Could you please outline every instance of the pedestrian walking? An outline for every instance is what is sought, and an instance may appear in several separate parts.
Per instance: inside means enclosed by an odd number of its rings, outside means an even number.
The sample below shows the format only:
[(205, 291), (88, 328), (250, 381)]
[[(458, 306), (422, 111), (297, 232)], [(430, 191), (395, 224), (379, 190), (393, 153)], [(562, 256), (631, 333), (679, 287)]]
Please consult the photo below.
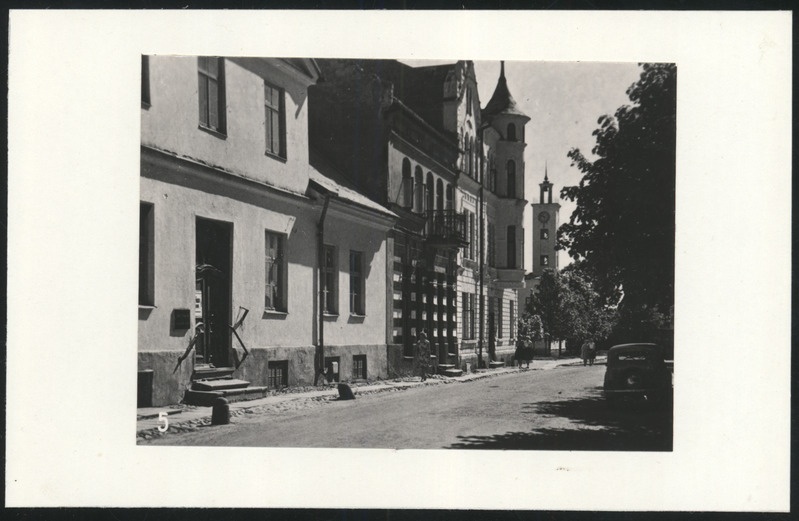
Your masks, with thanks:
[(588, 364), (590, 357), (590, 342), (588, 341), (584, 341), (581, 347), (581, 356), (583, 363), (584, 366), (588, 365)]
[(418, 334), (415, 349), (415, 372), (421, 377), (421, 381), (425, 381), (430, 371), (430, 359), (431, 355), (430, 348), (430, 343), (427, 339), (427, 335), (424, 329)]
[(529, 368), (530, 363), (533, 359), (533, 355), (534, 351), (532, 347), (529, 342), (526, 342), (521, 339), (517, 341), (516, 349), (514, 357), (518, 364), (521, 369), (522, 363), (525, 363), (525, 367)]
[(590, 340), (589, 345), (589, 364), (591, 367), (594, 363), (596, 356), (596, 349), (595, 342)]

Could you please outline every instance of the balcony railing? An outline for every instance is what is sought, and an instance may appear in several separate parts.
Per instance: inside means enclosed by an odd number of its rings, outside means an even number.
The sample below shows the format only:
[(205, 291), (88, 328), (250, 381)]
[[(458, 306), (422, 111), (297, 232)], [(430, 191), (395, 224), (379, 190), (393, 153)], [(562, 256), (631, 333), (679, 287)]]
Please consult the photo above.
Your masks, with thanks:
[(434, 242), (449, 244), (455, 246), (460, 246), (468, 244), (467, 235), (467, 224), (466, 215), (447, 208), (446, 210), (435, 210), (427, 212), (426, 232), (428, 239)]

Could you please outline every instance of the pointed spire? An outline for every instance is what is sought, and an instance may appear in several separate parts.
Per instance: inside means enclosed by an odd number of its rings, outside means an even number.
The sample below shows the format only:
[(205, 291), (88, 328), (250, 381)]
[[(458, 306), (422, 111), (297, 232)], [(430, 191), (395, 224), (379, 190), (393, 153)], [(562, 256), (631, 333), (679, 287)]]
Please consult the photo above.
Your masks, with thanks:
[(498, 114), (504, 114), (521, 116), (529, 120), (529, 117), (518, 108), (515, 101), (509, 91), (505, 76), (504, 59), (501, 63), (500, 75), (494, 93), (483, 111), (483, 118), (489, 118)]
[(545, 177), (544, 181), (547, 182), (548, 182), (548, 165), (546, 159), (545, 162)]

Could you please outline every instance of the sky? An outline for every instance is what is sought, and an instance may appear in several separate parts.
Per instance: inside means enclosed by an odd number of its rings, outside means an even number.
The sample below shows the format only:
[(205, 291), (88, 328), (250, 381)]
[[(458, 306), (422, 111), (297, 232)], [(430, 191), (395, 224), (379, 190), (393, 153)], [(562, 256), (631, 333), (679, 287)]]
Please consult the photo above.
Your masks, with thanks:
[[(570, 149), (579, 148), (589, 159), (595, 142), (593, 132), (601, 115), (614, 114), (617, 108), (630, 102), (625, 92), (641, 75), (637, 63), (505, 61), (505, 74), (508, 87), (519, 108), (531, 118), (525, 128), (526, 149), (525, 154), (526, 198), (531, 204), (539, 202), (539, 183), (543, 182), (545, 167), (553, 187), (553, 199), (561, 203), (560, 223), (568, 222), (576, 203), (558, 199), (562, 186), (576, 185), (581, 177), (580, 171), (573, 167), (567, 155)], [(500, 62), (475, 61), (475, 69), (481, 106), (485, 107), (495, 89), (500, 70)], [(526, 248), (531, 244), (532, 211), (528, 205), (525, 216)], [(447, 61), (406, 61), (410, 65), (417, 66), (448, 63)], [(571, 260), (566, 251), (560, 251), (559, 256), (559, 268), (563, 267)], [(532, 253), (525, 251), (525, 269), (532, 271)]]

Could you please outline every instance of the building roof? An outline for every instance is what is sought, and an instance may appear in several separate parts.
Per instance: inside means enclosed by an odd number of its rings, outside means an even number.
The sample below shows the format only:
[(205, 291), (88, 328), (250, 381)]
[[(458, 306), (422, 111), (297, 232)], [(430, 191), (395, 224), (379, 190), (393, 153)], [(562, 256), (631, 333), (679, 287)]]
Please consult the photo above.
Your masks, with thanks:
[(521, 116), (529, 118), (526, 114), (521, 111), (518, 107), (508, 88), (504, 72), (504, 60), (501, 64), (500, 76), (494, 92), (488, 103), (482, 112), (483, 118), (487, 119), (500, 114)]
[[(344, 176), (339, 173), (326, 161), (317, 154), (312, 152), (313, 158), (309, 177), (310, 181), (316, 183), (325, 190), (333, 194), (346, 202), (353, 203), (360, 206), (383, 215), (390, 218), (395, 218), (398, 216), (383, 206), (375, 202), (357, 190)], [(323, 174), (320, 170), (324, 170)]]

